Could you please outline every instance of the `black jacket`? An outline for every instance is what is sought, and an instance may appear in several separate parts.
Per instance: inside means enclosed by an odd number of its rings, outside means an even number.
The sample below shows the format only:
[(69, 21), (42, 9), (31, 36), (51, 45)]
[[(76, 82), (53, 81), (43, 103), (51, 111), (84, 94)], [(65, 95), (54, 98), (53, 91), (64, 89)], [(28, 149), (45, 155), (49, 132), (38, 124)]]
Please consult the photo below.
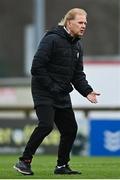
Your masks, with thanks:
[(35, 106), (42, 104), (51, 104), (57, 107), (63, 108), (67, 107), (71, 107), (71, 102), (69, 94), (73, 89), (73, 86), (79, 93), (85, 97), (91, 92), (94, 90), (91, 87), (88, 83), (86, 79), (85, 73), (83, 71), (83, 54), (80, 42), (80, 39), (76, 37), (76, 38), (71, 37), (62, 26), (59, 26), (54, 29), (46, 33), (42, 40), (41, 41), (37, 51), (34, 57), (32, 66), (31, 70), (32, 78), (32, 93)]

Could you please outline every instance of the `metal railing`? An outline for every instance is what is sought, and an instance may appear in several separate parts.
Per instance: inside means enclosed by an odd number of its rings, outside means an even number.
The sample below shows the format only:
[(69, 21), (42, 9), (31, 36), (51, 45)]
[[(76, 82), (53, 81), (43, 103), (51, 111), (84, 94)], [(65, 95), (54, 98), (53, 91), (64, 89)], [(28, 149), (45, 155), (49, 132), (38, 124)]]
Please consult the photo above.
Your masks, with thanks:
[[(31, 113), (35, 110), (34, 109), (33, 106), (4, 106), (6, 107), (2, 106), (0, 108), (0, 112), (14, 112), (12, 113), (17, 112), (23, 112), (26, 118), (30, 118)], [(109, 107), (105, 106), (107, 107), (73, 107), (73, 110), (76, 111), (82, 111), (84, 114), (86, 118), (87, 118), (90, 112), (93, 111), (118, 111), (116, 112), (120, 111), (120, 107), (116, 106), (112, 107)]]

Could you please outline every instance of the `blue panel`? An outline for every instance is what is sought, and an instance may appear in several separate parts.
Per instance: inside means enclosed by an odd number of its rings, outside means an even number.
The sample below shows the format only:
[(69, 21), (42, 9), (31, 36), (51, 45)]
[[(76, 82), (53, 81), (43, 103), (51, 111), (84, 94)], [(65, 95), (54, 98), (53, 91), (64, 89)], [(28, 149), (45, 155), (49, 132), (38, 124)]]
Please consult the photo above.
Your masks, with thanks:
[(90, 155), (108, 156), (115, 156), (120, 155), (120, 120), (116, 120), (112, 119), (113, 120), (99, 119), (91, 119), (90, 122)]

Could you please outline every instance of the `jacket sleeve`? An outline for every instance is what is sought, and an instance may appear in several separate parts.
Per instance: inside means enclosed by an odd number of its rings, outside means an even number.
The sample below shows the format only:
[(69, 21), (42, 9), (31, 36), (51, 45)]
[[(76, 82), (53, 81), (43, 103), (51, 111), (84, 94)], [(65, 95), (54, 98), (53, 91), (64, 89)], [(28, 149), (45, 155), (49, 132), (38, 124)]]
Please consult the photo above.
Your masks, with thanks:
[(82, 96), (87, 97), (88, 94), (93, 91), (92, 87), (89, 85), (87, 80), (86, 79), (86, 75), (83, 70), (83, 52), (81, 52), (80, 55), (79, 59), (77, 63), (76, 67), (72, 81), (72, 83), (77, 91), (82, 95)]
[(32, 76), (34, 76), (39, 83), (41, 87), (42, 86), (52, 93), (55, 94), (53, 93), (58, 93), (60, 90), (58, 86), (57, 85), (56, 83), (55, 85), (49, 75), (48, 71), (47, 70), (47, 66), (50, 61), (52, 57), (52, 52), (54, 40), (53, 39), (53, 35), (47, 35), (49, 36), (45, 36), (40, 43), (36, 53), (33, 59), (32, 67), (31, 68), (31, 72)]

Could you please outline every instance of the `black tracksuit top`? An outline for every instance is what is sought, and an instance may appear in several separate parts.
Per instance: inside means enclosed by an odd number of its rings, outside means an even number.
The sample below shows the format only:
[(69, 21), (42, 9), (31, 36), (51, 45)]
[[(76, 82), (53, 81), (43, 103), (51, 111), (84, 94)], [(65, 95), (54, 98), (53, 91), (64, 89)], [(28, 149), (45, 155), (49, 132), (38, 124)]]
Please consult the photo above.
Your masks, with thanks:
[(45, 104), (48, 105), (52, 105), (59, 108), (67, 108), (71, 107), (71, 101), (69, 93), (73, 90), (73, 86), (82, 96), (86, 97), (89, 93), (93, 91), (92, 87), (88, 84), (85, 73), (83, 71), (83, 52), (81, 46), (81, 41), (79, 37), (74, 38), (67, 33), (63, 26), (58, 26), (50, 31), (48, 31), (42, 39), (39, 45), (36, 53), (34, 57), (31, 69), (32, 79), (31, 85), (32, 89), (32, 94), (35, 107), (36, 106)]

